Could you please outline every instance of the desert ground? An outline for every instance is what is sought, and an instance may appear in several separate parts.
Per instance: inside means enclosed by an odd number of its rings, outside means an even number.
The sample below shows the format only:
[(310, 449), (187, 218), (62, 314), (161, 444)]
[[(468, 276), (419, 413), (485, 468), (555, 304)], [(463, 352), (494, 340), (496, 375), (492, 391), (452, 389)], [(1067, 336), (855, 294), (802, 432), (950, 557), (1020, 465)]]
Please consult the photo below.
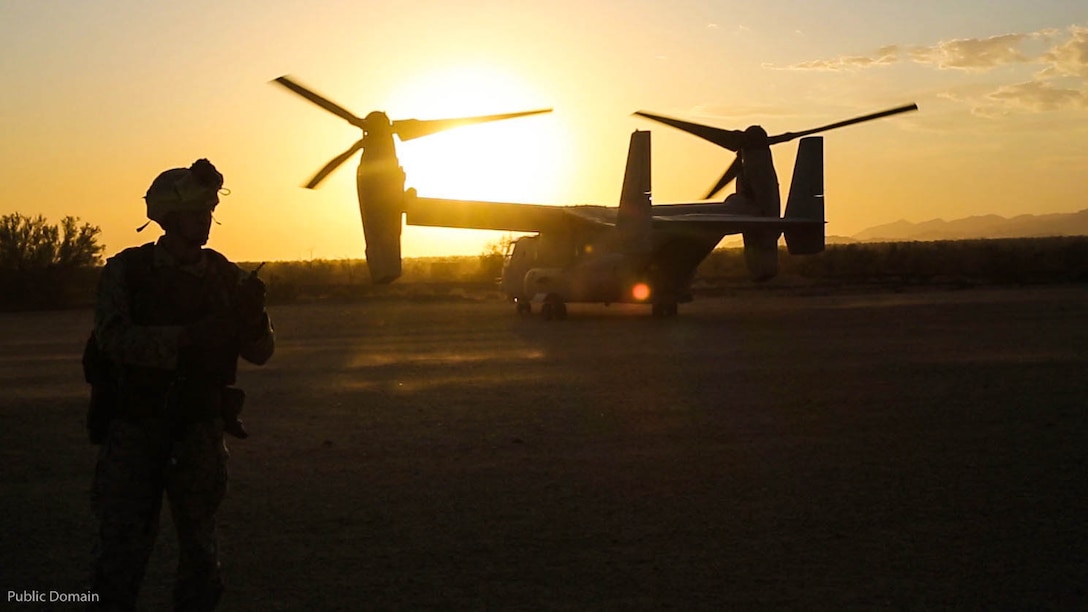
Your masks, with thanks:
[[(280, 340), (277, 353), (266, 367), (241, 370), (250, 440), (230, 440), (231, 488), (220, 515), (226, 610), (490, 609), (495, 610), (675, 609), (1084, 608), (1088, 602), (1088, 286), (1069, 286), (805, 295), (756, 294), (698, 299), (673, 319), (654, 320), (643, 307), (572, 306), (566, 322), (516, 316), (511, 305), (491, 300), (386, 300), (270, 306)], [(0, 492), (0, 581), (4, 591), (84, 592), (94, 529), (88, 496), (96, 449), (86, 441), (83, 422), (87, 392), (78, 360), (93, 314), (81, 311), (0, 314)], [(142, 609), (167, 610), (176, 547), (166, 515), (141, 596)]]

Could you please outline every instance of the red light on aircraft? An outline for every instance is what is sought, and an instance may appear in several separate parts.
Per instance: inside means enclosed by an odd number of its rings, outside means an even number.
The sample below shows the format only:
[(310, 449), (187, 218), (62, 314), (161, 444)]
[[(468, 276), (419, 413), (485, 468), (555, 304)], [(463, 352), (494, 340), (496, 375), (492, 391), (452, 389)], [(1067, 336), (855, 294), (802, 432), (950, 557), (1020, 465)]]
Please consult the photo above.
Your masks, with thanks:
[(638, 301), (643, 301), (649, 298), (651, 293), (650, 288), (646, 283), (639, 283), (632, 287), (632, 297)]

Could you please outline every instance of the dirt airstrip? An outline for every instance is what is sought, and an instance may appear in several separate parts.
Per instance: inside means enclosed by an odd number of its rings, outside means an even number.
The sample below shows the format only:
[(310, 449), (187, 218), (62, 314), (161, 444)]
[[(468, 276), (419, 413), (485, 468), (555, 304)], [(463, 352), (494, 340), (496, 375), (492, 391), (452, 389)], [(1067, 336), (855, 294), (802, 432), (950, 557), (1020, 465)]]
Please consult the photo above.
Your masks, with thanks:
[[(279, 352), (266, 367), (242, 369), (251, 439), (230, 442), (232, 483), (220, 516), (227, 610), (488, 609), (955, 608), (1083, 608), (1088, 599), (1088, 287), (1065, 286), (885, 294), (711, 298), (682, 306), (678, 319), (653, 320), (644, 309), (574, 305), (566, 322), (517, 317), (509, 305), (492, 301), (385, 301), (272, 307), (279, 334)], [(0, 587), (5, 591), (83, 592), (94, 527), (87, 496), (96, 450), (86, 442), (82, 424), (86, 392), (78, 363), (91, 312), (0, 314)], [(166, 516), (140, 601), (146, 609), (167, 609), (175, 544)]]

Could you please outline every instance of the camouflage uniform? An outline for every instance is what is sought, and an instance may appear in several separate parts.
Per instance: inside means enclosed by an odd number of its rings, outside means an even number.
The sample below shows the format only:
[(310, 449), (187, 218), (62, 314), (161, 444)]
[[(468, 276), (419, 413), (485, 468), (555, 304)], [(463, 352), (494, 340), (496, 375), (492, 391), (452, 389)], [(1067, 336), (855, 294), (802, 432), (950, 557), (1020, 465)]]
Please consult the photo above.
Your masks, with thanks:
[(110, 424), (98, 458), (91, 498), (100, 528), (93, 561), (92, 588), (103, 600), (96, 609), (133, 609), (157, 532), (164, 491), (168, 499), (180, 549), (174, 597), (177, 610), (211, 610), (222, 592), (216, 541), (214, 515), (227, 489), (227, 456), (220, 407), (223, 388), (233, 383), (238, 356), (261, 365), (273, 354), (274, 337), (267, 313), (261, 311), (260, 321), (234, 328), (226, 324), (223, 330), (240, 329), (236, 340), (215, 347), (178, 345), (185, 327), (219, 314), (227, 322), (237, 299), (237, 289), (248, 275), (215, 251), (203, 249), (198, 263), (181, 265), (160, 242), (129, 249), (110, 259), (102, 271), (96, 305), (95, 330), (100, 350), (116, 364), (118, 395), (115, 418)]

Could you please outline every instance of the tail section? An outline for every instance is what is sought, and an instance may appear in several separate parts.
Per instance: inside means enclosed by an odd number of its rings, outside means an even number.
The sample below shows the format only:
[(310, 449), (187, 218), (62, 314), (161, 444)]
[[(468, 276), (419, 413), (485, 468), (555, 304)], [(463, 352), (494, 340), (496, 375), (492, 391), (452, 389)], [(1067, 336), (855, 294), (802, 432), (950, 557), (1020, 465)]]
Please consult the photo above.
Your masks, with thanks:
[(624, 253), (648, 253), (652, 246), (651, 237), (652, 221), (650, 131), (636, 131), (631, 134), (626, 170), (622, 187), (616, 225)]
[[(825, 221), (823, 157), (823, 137), (814, 136), (801, 139), (798, 149), (784, 218), (803, 219)], [(795, 255), (815, 254), (823, 251), (825, 247), (825, 227), (822, 223), (814, 226), (786, 230), (784, 234), (789, 253)]]

